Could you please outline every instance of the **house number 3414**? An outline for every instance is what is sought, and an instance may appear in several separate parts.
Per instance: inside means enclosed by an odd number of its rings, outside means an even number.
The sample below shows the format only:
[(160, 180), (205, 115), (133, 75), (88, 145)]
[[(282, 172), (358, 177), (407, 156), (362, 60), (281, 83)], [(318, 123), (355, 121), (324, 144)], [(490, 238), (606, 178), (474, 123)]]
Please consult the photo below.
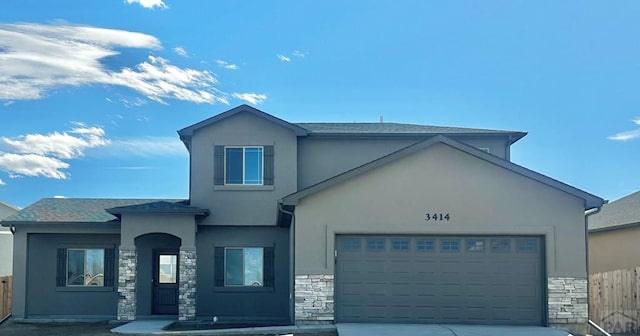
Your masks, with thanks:
[(426, 213), (425, 216), (425, 221), (449, 221), (450, 219), (450, 214), (448, 213)]

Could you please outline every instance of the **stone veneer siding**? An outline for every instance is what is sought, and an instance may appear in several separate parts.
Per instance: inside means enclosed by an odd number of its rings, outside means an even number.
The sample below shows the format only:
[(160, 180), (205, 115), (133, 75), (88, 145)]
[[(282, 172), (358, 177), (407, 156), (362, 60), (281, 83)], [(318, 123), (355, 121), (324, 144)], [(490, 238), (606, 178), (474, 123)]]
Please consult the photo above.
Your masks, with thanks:
[(136, 316), (136, 284), (137, 262), (137, 255), (135, 250), (121, 250), (119, 251), (118, 278), (118, 304), (117, 319), (121, 321), (127, 321), (134, 320)]
[(180, 250), (179, 261), (179, 278), (178, 319), (182, 321), (187, 320), (195, 320), (196, 316), (196, 266), (197, 256), (195, 248), (194, 250)]
[(588, 282), (586, 278), (564, 277), (549, 277), (547, 282), (548, 286), (548, 322), (549, 326), (565, 329), (578, 334), (586, 334), (588, 327)]
[(333, 323), (334, 319), (334, 275), (295, 275), (295, 318), (296, 324), (326, 324)]

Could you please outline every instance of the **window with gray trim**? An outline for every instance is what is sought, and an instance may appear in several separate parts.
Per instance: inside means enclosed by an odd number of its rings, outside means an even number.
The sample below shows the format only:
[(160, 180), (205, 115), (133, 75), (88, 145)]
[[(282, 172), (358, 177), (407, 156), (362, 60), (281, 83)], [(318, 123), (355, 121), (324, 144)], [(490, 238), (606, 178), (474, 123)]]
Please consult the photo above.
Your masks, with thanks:
[(222, 146), (218, 145), (214, 147), (214, 185), (219, 186), (273, 186), (274, 178), (274, 146), (270, 145), (260, 146)]
[(214, 252), (214, 273), (216, 287), (273, 287), (274, 283), (274, 247), (215, 247)]
[(57, 258), (56, 285), (59, 287), (113, 287), (115, 274), (115, 253), (113, 248), (57, 248)]

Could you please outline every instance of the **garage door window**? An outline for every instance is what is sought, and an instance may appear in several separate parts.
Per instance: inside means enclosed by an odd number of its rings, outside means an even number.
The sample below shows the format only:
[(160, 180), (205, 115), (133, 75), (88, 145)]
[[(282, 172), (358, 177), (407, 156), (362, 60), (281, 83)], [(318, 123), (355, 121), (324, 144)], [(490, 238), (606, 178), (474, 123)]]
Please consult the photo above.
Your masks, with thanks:
[(342, 249), (346, 250), (355, 251), (360, 250), (361, 248), (361, 240), (359, 239), (354, 238), (350, 238), (348, 239), (344, 239), (342, 242)]
[(383, 239), (368, 239), (367, 242), (367, 250), (374, 251), (384, 251), (385, 249), (385, 240)]
[(517, 252), (526, 253), (537, 253), (537, 241), (534, 239), (518, 239), (516, 243), (516, 246)]
[(509, 253), (511, 249), (510, 239), (492, 239), (490, 243), (490, 249), (492, 253)]
[(460, 250), (460, 240), (456, 239), (444, 239), (442, 240), (441, 241), (441, 252), (459, 252)]
[(467, 239), (466, 242), (466, 248), (467, 252), (484, 252), (485, 248), (485, 242), (484, 240), (474, 239)]
[(408, 251), (410, 246), (409, 241), (408, 239), (395, 239), (397, 240), (392, 240), (392, 249), (395, 251)]
[(420, 239), (416, 241), (416, 248), (418, 251), (427, 252), (433, 252), (435, 248), (435, 245), (434, 240), (430, 240)]

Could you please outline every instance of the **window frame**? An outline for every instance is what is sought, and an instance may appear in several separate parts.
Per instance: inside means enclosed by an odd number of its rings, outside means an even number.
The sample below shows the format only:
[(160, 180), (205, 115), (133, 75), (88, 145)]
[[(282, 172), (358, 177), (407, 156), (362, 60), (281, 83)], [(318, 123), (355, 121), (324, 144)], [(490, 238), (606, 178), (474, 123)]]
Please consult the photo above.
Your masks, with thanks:
[[(265, 288), (265, 267), (264, 263), (265, 249), (264, 247), (249, 247), (247, 246), (241, 247), (226, 246), (224, 249), (224, 264), (223, 268), (225, 273), (224, 280), (224, 288)], [(261, 264), (262, 267), (261, 272), (261, 278), (260, 285), (244, 285), (246, 284), (239, 285), (227, 284), (227, 251), (232, 250), (242, 250), (242, 264), (243, 284), (245, 280), (244, 276), (246, 271), (245, 266), (246, 268), (245, 255), (245, 251), (250, 249), (260, 249), (262, 257)]]
[[(223, 168), (224, 172), (223, 177), (223, 186), (264, 186), (265, 174), (265, 146), (259, 145), (251, 145), (239, 146), (233, 145), (235, 146), (223, 146)], [(229, 183), (227, 179), (228, 172), (227, 167), (227, 149), (232, 149), (234, 148), (238, 148), (242, 149), (242, 183)], [(251, 148), (260, 149), (260, 163), (261, 167), (260, 176), (260, 183), (246, 183), (246, 149)]]
[[(119, 253), (113, 244), (57, 244), (54, 255), (55, 265), (55, 292), (110, 292), (117, 289), (117, 266)], [(104, 280), (102, 286), (71, 285), (67, 287), (68, 275), (67, 271), (68, 265), (68, 250), (104, 250), (103, 267), (103, 272)]]
[[(66, 262), (65, 287), (82, 288), (101, 288), (105, 287), (105, 283), (106, 255), (106, 248), (74, 248), (67, 248), (66, 257)], [(86, 273), (87, 259), (87, 252), (91, 250), (98, 250), (102, 251), (102, 285), (87, 285), (85, 279), (87, 272)], [(69, 263), (69, 256), (71, 251), (84, 251), (83, 266), (84, 273), (83, 276), (83, 283), (85, 284), (79, 285), (69, 284), (69, 272), (70, 268)], [(97, 276), (98, 274), (94, 275)]]

